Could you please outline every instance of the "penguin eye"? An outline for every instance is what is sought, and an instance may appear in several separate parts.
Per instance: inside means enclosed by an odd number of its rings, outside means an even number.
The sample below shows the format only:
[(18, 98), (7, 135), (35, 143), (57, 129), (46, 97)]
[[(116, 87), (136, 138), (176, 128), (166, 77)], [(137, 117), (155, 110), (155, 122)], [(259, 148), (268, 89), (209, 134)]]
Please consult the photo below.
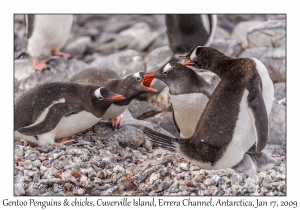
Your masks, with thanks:
[(138, 81), (141, 81), (141, 77), (136, 77), (137, 82)]
[(101, 96), (97, 98), (100, 100), (101, 100), (105, 99)]
[(167, 75), (168, 74), (167, 70), (166, 72), (163, 72), (163, 75)]

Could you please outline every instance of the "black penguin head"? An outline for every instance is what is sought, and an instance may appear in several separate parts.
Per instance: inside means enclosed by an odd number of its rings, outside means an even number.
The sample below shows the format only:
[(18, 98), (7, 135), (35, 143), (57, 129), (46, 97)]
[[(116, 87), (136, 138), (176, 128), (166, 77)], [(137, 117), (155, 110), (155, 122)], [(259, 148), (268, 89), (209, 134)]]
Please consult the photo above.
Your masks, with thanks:
[(137, 72), (133, 74), (128, 76), (124, 79), (124, 83), (126, 83), (126, 85), (127, 91), (129, 95), (138, 95), (144, 93), (153, 92), (157, 92), (157, 90), (151, 87), (151, 83), (153, 79), (154, 78), (148, 79), (150, 78), (146, 79), (144, 78), (145, 72)]
[(150, 78), (155, 78), (160, 80), (167, 84), (169, 86), (173, 83), (177, 81), (183, 76), (185, 76), (185, 69), (189, 69), (188, 68), (178, 63), (168, 63), (164, 65), (156, 72), (154, 73), (148, 73), (143, 76), (147, 79)]
[(217, 61), (220, 56), (224, 56), (224, 54), (213, 48), (209, 47), (198, 46), (194, 48), (186, 55), (184, 56), (179, 56), (179, 58), (188, 59), (189, 61), (183, 64), (186, 66), (193, 66), (200, 69), (207, 69), (212, 70), (212, 65), (214, 65)]
[(108, 89), (103, 87), (99, 87), (94, 91), (94, 95), (97, 100), (98, 103), (111, 102), (122, 100), (123, 100), (127, 99), (122, 95), (116, 94), (111, 91)]

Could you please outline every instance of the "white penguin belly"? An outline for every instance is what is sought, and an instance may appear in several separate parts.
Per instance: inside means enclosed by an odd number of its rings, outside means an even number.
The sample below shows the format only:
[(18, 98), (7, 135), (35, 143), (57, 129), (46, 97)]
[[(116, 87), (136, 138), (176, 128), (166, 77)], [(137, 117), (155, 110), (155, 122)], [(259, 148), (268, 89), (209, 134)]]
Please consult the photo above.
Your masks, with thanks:
[(63, 117), (53, 131), (55, 134), (55, 139), (59, 139), (63, 138), (68, 137), (77, 133), (85, 130), (91, 127), (100, 121), (102, 119), (96, 117), (92, 114), (90, 112), (84, 111), (80, 111), (82, 112), (65, 117)]
[(35, 15), (35, 20), (33, 32), (31, 36), (28, 41), (28, 51), (31, 56), (49, 55), (50, 51), (54, 49), (58, 49), (62, 47), (67, 40), (70, 33), (71, 28), (73, 19), (73, 15)]
[(174, 116), (177, 124), (180, 130), (180, 136), (183, 138), (187, 138), (191, 137), (194, 133), (195, 132), (195, 128), (204, 110), (209, 99), (208, 100), (207, 96), (201, 93), (189, 93), (191, 94), (173, 95), (170, 94), (170, 96), (174, 112)]
[[(22, 139), (30, 141), (35, 143), (39, 145), (40, 146), (45, 146), (49, 144), (54, 144), (56, 138), (57, 139), (65, 138), (85, 130), (89, 128), (99, 122), (102, 119), (96, 117), (92, 114), (88, 112), (84, 111), (81, 111), (81, 112), (71, 115), (67, 117), (63, 117), (53, 130), (50, 131), (46, 133), (38, 135), (36, 135), (36, 137), (32, 136), (24, 135), (17, 131), (13, 132), (15, 133), (15, 139)], [(38, 139), (36, 139), (37, 136)]]
[(118, 116), (122, 114), (126, 109), (128, 105), (120, 106), (113, 104), (112, 103), (105, 113), (102, 118), (103, 119), (110, 119)]

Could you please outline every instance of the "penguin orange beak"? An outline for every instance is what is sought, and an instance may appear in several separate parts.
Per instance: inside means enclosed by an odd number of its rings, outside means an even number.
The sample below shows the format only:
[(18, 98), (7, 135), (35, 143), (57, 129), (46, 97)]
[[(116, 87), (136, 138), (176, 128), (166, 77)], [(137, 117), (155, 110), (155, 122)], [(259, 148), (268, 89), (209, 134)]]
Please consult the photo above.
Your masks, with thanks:
[(113, 101), (117, 101), (126, 99), (124, 96), (115, 94), (116, 95), (114, 95), (107, 97), (107, 99)]
[(144, 79), (141, 84), (141, 85), (146, 88), (151, 92), (158, 92), (157, 90), (151, 87), (151, 84), (154, 78), (154, 77), (158, 76), (157, 74), (153, 73), (148, 73), (144, 75)]
[(192, 61), (187, 61), (189, 62), (186, 62), (182, 65), (187, 66), (192, 66), (196, 64)]

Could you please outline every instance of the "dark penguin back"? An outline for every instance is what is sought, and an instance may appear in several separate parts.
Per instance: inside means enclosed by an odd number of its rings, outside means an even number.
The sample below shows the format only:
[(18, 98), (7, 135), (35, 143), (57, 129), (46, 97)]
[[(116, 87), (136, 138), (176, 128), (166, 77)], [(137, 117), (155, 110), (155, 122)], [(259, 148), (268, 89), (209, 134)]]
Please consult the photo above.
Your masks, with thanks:
[(89, 84), (101, 86), (104, 86), (107, 80), (116, 79), (120, 79), (120, 76), (114, 71), (107, 68), (99, 67), (94, 67), (86, 69), (85, 70), (73, 76), (70, 81), (82, 84)]
[(46, 83), (42, 85), (35, 87), (21, 96), (16, 102), (14, 108), (14, 130), (18, 130), (19, 128), (33, 124), (38, 118), (45, 109), (55, 102), (63, 98), (65, 99), (65, 103), (71, 103), (81, 104), (80, 97), (84, 94), (80, 89), (80, 85), (69, 83), (62, 83), (56, 82), (54, 83)]

